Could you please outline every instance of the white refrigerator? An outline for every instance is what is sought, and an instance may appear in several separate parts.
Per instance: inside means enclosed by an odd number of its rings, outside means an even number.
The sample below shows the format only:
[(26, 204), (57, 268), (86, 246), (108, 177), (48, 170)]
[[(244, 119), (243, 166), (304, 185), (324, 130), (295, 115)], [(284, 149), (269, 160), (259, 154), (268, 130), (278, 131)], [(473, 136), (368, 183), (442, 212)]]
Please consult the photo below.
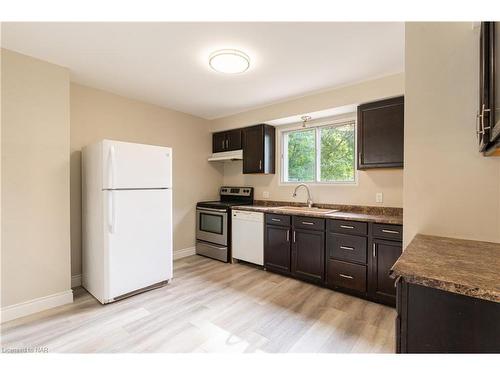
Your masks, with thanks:
[(166, 284), (172, 277), (172, 148), (106, 140), (85, 147), (82, 152), (82, 286), (104, 304)]

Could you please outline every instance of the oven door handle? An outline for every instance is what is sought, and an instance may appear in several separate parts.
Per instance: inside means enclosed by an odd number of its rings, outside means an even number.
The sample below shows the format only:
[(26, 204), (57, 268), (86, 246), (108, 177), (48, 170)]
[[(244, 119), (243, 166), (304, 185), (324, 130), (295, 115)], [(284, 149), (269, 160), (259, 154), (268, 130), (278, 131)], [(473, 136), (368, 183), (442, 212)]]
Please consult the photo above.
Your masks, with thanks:
[(198, 206), (197, 211), (202, 211), (217, 212), (221, 212), (225, 213), (228, 211), (225, 209), (219, 209), (207, 208), (203, 208), (199, 207)]

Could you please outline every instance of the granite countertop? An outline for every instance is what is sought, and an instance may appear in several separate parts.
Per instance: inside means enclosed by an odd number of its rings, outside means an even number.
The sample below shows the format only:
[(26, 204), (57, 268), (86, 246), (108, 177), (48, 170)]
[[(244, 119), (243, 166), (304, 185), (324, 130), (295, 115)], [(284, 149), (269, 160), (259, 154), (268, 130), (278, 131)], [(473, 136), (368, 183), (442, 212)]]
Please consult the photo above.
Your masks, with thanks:
[(490, 301), (500, 302), (500, 243), (493, 243), (440, 237), (417, 234), (391, 269), (391, 276), (396, 277), (400, 276), (410, 283), (417, 284)]
[(334, 205), (332, 204), (315, 204), (314, 207), (324, 209), (338, 210), (340, 211), (330, 213), (319, 211), (299, 211), (284, 207), (287, 206), (304, 207), (304, 205), (293, 202), (254, 201), (254, 205), (233, 206), (232, 209), (269, 213), (281, 214), (298, 216), (315, 217), (346, 220), (392, 224), (403, 225), (402, 208), (381, 207), (361, 206)]

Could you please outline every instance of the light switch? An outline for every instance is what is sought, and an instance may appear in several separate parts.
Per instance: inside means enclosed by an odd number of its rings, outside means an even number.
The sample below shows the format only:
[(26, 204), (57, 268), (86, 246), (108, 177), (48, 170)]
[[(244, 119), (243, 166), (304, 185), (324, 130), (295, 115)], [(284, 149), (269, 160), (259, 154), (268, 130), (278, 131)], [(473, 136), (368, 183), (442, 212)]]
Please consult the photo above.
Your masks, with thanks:
[(264, 199), (265, 198), (269, 198), (270, 197), (270, 193), (267, 191), (263, 191), (262, 195)]
[(377, 194), (376, 192), (376, 203), (383, 203), (383, 194), (382, 192), (378, 192)]

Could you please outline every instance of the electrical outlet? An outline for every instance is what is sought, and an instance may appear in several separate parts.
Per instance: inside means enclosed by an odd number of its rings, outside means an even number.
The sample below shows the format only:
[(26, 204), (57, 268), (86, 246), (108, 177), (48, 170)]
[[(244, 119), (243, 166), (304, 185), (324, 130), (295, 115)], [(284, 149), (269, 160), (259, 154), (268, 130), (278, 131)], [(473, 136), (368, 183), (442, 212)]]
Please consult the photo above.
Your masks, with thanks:
[(383, 193), (381, 192), (377, 193), (376, 194), (376, 203), (383, 203)]
[(270, 193), (267, 191), (263, 191), (262, 195), (264, 199), (265, 197), (266, 199), (270, 197)]

